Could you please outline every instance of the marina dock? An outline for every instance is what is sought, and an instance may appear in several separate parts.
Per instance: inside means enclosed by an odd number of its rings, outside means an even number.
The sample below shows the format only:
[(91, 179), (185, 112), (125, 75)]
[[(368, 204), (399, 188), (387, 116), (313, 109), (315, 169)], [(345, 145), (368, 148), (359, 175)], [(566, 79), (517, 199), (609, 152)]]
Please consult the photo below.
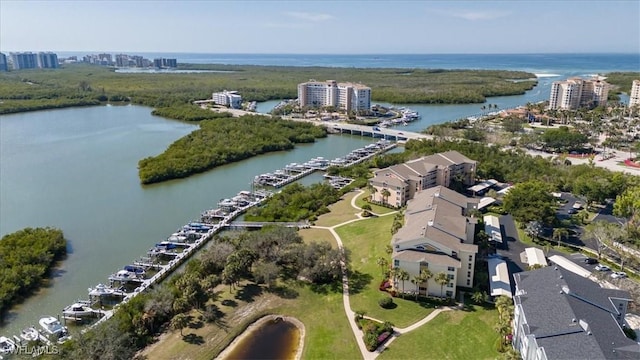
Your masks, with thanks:
[[(225, 229), (257, 229), (271, 225), (300, 228), (307, 228), (311, 225), (307, 222), (276, 223), (268, 222), (234, 222), (235, 219), (254, 206), (259, 206), (273, 195), (273, 191), (262, 187), (278, 188), (298, 180), (317, 171), (325, 171), (330, 166), (344, 167), (360, 163), (372, 157), (394, 148), (396, 144), (386, 140), (379, 140), (378, 142), (356, 150), (342, 158), (335, 159), (330, 161), (321, 157), (314, 158), (303, 164), (293, 163), (271, 174), (264, 174), (257, 176), (253, 183), (259, 187), (251, 191), (242, 191), (232, 198), (219, 200), (217, 208), (205, 210), (197, 221), (191, 222), (183, 226), (165, 240), (155, 244), (144, 256), (137, 259), (108, 277), (109, 285), (100, 284), (88, 290), (89, 300), (79, 300), (64, 309), (64, 319), (76, 321), (91, 317), (101, 318), (81, 331), (85, 332), (112, 317), (120, 305), (127, 302), (146, 290), (151, 286), (163, 280), (194, 253), (204, 246), (212, 237)], [(339, 177), (329, 178), (332, 187), (344, 187), (353, 180)], [(115, 304), (112, 309), (104, 309), (103, 304)]]

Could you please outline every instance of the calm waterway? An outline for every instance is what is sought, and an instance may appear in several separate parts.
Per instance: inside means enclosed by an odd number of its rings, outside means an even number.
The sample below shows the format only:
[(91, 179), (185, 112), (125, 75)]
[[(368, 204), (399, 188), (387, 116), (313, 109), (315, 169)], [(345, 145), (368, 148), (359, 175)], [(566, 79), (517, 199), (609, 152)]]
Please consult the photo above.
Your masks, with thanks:
[[(69, 242), (69, 255), (57, 272), (51, 287), (46, 288), (9, 312), (0, 331), (0, 335), (11, 335), (30, 325), (36, 325), (40, 316), (60, 314), (63, 307), (80, 298), (87, 298), (87, 288), (107, 281), (108, 276), (144, 254), (155, 243), (161, 241), (189, 220), (197, 219), (202, 210), (214, 207), (221, 198), (234, 196), (238, 191), (250, 189), (250, 183), (255, 175), (281, 168), (292, 162), (304, 162), (313, 157), (335, 158), (370, 143), (372, 139), (342, 135), (330, 136), (313, 144), (298, 145), (294, 151), (272, 153), (217, 168), (211, 171), (184, 179), (148, 186), (140, 186), (137, 174), (137, 162), (142, 158), (160, 153), (172, 142), (194, 130), (196, 126), (152, 116), (151, 109), (137, 106), (103, 106), (97, 107), (31, 112), (0, 117), (0, 236), (26, 227), (51, 226), (62, 229)], [(313, 177), (303, 182), (319, 181), (320, 177)]]

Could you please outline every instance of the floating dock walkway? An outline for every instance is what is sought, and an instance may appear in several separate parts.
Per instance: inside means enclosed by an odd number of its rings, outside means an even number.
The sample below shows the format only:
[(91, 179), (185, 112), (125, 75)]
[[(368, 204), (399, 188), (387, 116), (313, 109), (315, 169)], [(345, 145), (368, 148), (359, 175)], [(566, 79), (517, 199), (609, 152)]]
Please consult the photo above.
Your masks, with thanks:
[[(180, 239), (184, 241), (163, 241), (150, 250), (147, 255), (136, 260), (131, 264), (145, 269), (153, 275), (147, 279), (148, 274), (126, 278), (115, 273), (108, 278), (112, 284), (117, 282), (123, 285), (130, 283), (129, 288), (136, 286), (134, 290), (130, 291), (124, 285), (117, 288), (100, 284), (93, 288), (89, 289), (90, 304), (101, 303), (103, 298), (122, 299), (112, 310), (94, 310), (96, 315), (103, 315), (99, 320), (82, 331), (85, 332), (111, 318), (121, 304), (126, 303), (155, 284), (163, 280), (194, 253), (204, 246), (213, 236), (225, 229), (257, 229), (269, 225), (275, 225), (300, 228), (309, 228), (309, 222), (290, 222), (284, 223), (262, 222), (232, 222), (239, 216), (251, 208), (260, 205), (272, 196), (273, 192), (263, 189), (258, 189), (252, 192), (242, 191), (232, 199), (225, 199), (220, 202), (230, 205), (224, 208), (208, 210), (202, 213), (200, 222), (193, 222), (186, 225), (168, 239)], [(316, 158), (303, 165), (290, 164), (284, 170), (280, 170), (270, 175), (274, 181), (265, 185), (278, 188), (307, 176), (316, 171), (325, 170), (332, 165), (344, 167), (360, 163), (374, 156), (394, 148), (397, 145), (386, 140), (381, 140), (376, 143), (354, 151), (343, 159), (339, 158), (337, 163), (320, 158)], [(164, 261), (159, 260), (159, 256), (166, 256)], [(178, 247), (183, 251), (176, 251)]]

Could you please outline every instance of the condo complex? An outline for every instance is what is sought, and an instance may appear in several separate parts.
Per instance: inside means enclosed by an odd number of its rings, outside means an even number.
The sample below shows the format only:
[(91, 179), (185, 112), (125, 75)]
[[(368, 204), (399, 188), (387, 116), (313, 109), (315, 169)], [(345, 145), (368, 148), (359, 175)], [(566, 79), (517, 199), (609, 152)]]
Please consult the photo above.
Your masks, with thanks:
[(570, 78), (566, 80), (553, 82), (550, 95), (549, 104), (549, 109), (574, 110), (583, 107), (594, 107), (606, 104), (610, 85), (602, 78), (597, 76), (590, 79), (582, 79), (578, 77)]
[(311, 80), (308, 82), (298, 84), (298, 99), (300, 107), (309, 107), (313, 108), (328, 107), (332, 107), (347, 112), (356, 111), (369, 111), (371, 107), (371, 89), (361, 84), (351, 83), (339, 83), (334, 80), (329, 80), (322, 82)]

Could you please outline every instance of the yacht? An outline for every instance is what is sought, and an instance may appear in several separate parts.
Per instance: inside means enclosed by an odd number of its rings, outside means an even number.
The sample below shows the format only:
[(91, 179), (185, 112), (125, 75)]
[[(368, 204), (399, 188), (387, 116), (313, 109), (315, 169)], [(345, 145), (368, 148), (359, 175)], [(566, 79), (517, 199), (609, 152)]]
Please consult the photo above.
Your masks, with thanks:
[(132, 265), (126, 265), (124, 268), (126, 271), (134, 273), (139, 276), (144, 276), (146, 272), (144, 268), (142, 266)]
[(122, 281), (139, 280), (143, 277), (141, 276), (140, 276), (134, 272), (132, 272), (125, 270), (121, 270), (116, 273), (110, 276), (109, 279), (111, 280), (118, 281)]
[(0, 336), (0, 354), (11, 354), (15, 352), (16, 348), (16, 344), (13, 340), (9, 338), (4, 336)]
[(91, 296), (109, 296), (114, 294), (115, 291), (116, 290), (103, 284), (98, 284), (94, 289), (90, 288), (88, 289), (90, 297)]
[(42, 328), (45, 335), (49, 337), (54, 337), (55, 341), (59, 343), (63, 343), (70, 338), (69, 333), (67, 328), (61, 324), (59, 320), (52, 316), (48, 316), (40, 319), (39, 323)]
[(87, 302), (80, 301), (68, 306), (63, 309), (63, 315), (66, 317), (76, 318), (93, 315), (93, 309), (89, 306)]
[(19, 338), (27, 342), (30, 342), (37, 341), (40, 339), (40, 335), (38, 331), (38, 330), (33, 327), (28, 327), (30, 328), (23, 329), (20, 334)]

